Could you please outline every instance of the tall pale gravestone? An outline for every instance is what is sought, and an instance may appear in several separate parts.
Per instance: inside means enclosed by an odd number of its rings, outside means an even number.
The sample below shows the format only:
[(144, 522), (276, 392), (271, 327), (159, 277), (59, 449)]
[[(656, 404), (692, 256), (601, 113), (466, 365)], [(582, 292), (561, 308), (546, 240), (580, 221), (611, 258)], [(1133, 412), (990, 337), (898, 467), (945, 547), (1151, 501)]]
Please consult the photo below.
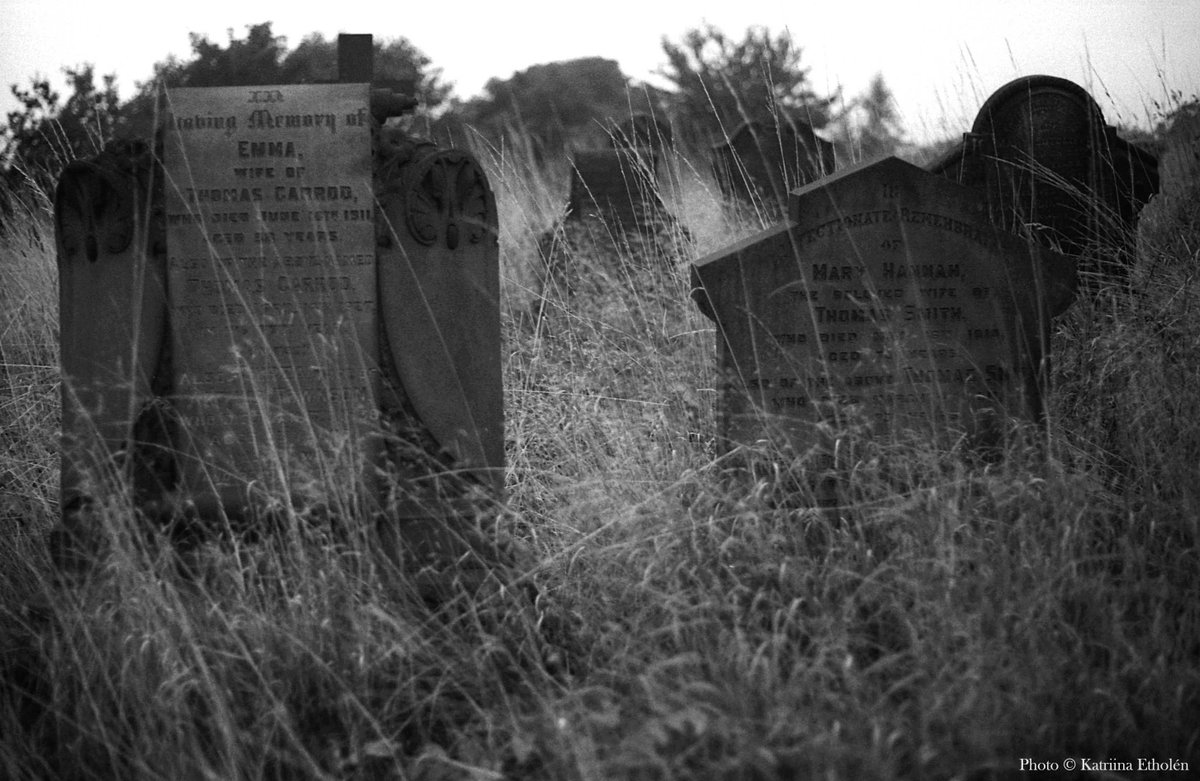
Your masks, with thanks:
[(1051, 317), (1067, 308), (1073, 292), (1074, 261), (991, 226), (985, 202), (969, 190), (893, 157), (849, 169), (792, 192), (786, 221), (693, 264), (694, 299), (716, 326), (722, 386), (720, 434), (726, 448), (766, 441), (801, 453), (823, 446), (822, 426), (868, 425), (874, 435), (890, 439), (907, 431), (934, 437), (970, 435), (983, 442), (993, 439), (1007, 416), (1032, 417), (1038, 415), (1039, 391)]
[(1121, 271), (1138, 213), (1159, 187), (1157, 161), (1153, 155), (1118, 137), (1116, 128), (1106, 124), (1100, 108), (1085, 89), (1065, 79), (1048, 76), (1026, 76), (1004, 85), (985, 101), (964, 141), (928, 169), (969, 187), (987, 200), (991, 222), (1007, 230), (1027, 234), (1043, 245), (1085, 259), (1084, 271)]
[(63, 485), (64, 526), (87, 524), (86, 510), (112, 476), (130, 477), (138, 506), (151, 517), (254, 518), (288, 504), (328, 503), (327, 493), (359, 481), (375, 493), (376, 512), (410, 551), (453, 554), (445, 534), (455, 519), (502, 494), (504, 468), (496, 209), (485, 175), (471, 155), (409, 137), (382, 120), (412, 106), (412, 100), (359, 83), (171, 90), (158, 154), (147, 145), (113, 145), (95, 159), (69, 165), (57, 192), (64, 404)]
[(174, 382), (172, 401), (183, 439), (180, 450), (181, 489), (205, 510), (246, 504), (252, 487), (281, 488), (276, 480), (331, 445), (321, 437), (337, 428), (361, 440), (374, 422), (370, 414), (378, 405), (378, 312), (369, 84), (334, 84), (249, 89), (240, 87), (181, 89), (170, 92), (170, 118), (165, 139), (165, 183), (170, 323), (187, 325), (171, 329)]

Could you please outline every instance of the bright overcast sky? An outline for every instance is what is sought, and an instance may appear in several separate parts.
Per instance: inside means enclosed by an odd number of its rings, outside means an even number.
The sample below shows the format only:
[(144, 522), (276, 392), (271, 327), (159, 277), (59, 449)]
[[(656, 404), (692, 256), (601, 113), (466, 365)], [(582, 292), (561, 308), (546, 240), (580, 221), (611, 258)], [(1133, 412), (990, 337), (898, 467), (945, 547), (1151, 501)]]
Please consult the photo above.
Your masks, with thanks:
[(489, 77), (505, 78), (534, 64), (586, 56), (615, 58), (628, 77), (662, 83), (654, 74), (665, 64), (660, 39), (679, 40), (685, 31), (709, 21), (737, 38), (752, 24), (789, 32), (801, 49), (816, 91), (828, 93), (840, 86), (847, 99), (863, 91), (874, 73), (881, 71), (895, 94), (908, 132), (917, 140), (963, 132), (988, 94), (1016, 76), (1039, 73), (1063, 76), (1089, 88), (1110, 121), (1144, 125), (1172, 89), (1190, 97), (1200, 91), (1200, 0), (1037, 0), (1033, 1), (917, 0), (702, 0), (656, 3), (651, 0), (537, 0), (371, 3), (299, 0), (286, 3), (218, 0), (142, 2), (58, 0), (0, 0), (0, 111), (16, 108), (7, 87), (41, 73), (62, 85), (61, 67), (92, 62), (99, 74), (117, 73), (119, 93), (126, 99), (168, 54), (190, 57), (189, 32), (201, 33), (224, 46), (230, 29), (243, 38), (248, 25), (269, 20), (292, 48), (313, 31), (334, 38), (339, 32), (372, 33), (379, 38), (406, 37), (429, 56), (462, 99), (479, 94)]

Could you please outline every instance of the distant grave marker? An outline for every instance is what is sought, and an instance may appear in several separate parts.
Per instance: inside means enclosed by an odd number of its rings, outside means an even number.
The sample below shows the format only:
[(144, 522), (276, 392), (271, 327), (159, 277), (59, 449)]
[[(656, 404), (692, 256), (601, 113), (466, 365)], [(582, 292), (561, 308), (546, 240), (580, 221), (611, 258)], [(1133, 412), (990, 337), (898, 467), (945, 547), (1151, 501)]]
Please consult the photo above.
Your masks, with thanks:
[(1073, 293), (1074, 261), (996, 229), (987, 222), (986, 204), (967, 189), (894, 158), (853, 167), (793, 192), (787, 221), (696, 262), (693, 268), (694, 296), (702, 311), (717, 324), (719, 363), (723, 378), (721, 436), (727, 448), (766, 439), (803, 453), (822, 444), (821, 424), (866, 423), (876, 435), (887, 437), (908, 430), (936, 435), (963, 431), (987, 440), (1007, 414), (1028, 418), (1038, 414), (1038, 389), (1050, 317), (1065, 310)]
[(650, 115), (638, 113), (618, 124), (613, 130), (612, 141), (614, 147), (647, 151), (657, 159), (673, 146), (673, 134), (669, 126)]
[[(610, 145), (605, 149), (576, 151), (572, 158), (569, 197), (564, 216), (538, 238), (538, 248), (544, 264), (539, 282), (541, 293), (533, 303), (533, 321), (541, 319), (545, 302), (562, 293), (572, 296), (583, 290), (600, 293), (586, 278), (609, 275), (625, 276), (630, 266), (659, 266), (661, 261), (674, 253), (683, 229), (663, 202), (660, 169), (671, 143), (671, 129), (648, 115), (638, 114), (611, 128)], [(582, 272), (573, 260), (577, 257), (587, 257), (588, 271)]]
[(962, 143), (928, 169), (971, 187), (987, 200), (992, 221), (1006, 230), (1030, 234), (1043, 245), (1072, 255), (1087, 256), (1091, 268), (1117, 270), (1124, 261), (1111, 252), (1127, 246), (1138, 212), (1158, 189), (1157, 161), (1154, 156), (1119, 138), (1115, 128), (1106, 124), (1099, 106), (1083, 88), (1067, 80), (1048, 76), (1026, 76), (1008, 83), (987, 99)]
[(578, 151), (573, 156), (568, 221), (597, 221), (618, 234), (638, 232), (661, 221), (665, 212), (656, 188), (657, 159), (652, 156), (643, 156), (628, 148), (612, 148), (602, 150)]
[(664, 152), (671, 144), (671, 130), (648, 115), (637, 114), (612, 129), (610, 148), (578, 151), (573, 155), (571, 184), (567, 218), (569, 222), (595, 222), (620, 237), (640, 233), (652, 232), (671, 219), (659, 195), (658, 174)]
[(765, 206), (770, 213), (782, 215), (787, 211), (788, 192), (834, 172), (834, 145), (817, 136), (813, 127), (803, 121), (777, 121), (747, 121), (734, 130), (727, 139), (714, 145), (711, 150), (713, 170), (722, 193), (728, 198), (749, 204)]
[[(256, 517), (285, 501), (304, 504), (318, 479), (340, 476), (380, 489), (377, 507), (409, 552), (446, 553), (451, 519), (502, 493), (504, 468), (496, 208), (483, 171), (469, 153), (439, 149), (381, 121), (412, 106), (412, 99), (360, 83), (172, 90), (160, 161), (146, 144), (112, 145), (94, 160), (69, 165), (57, 192), (64, 402), (63, 525), (78, 521), (99, 489), (95, 481), (122, 474), (132, 477), (137, 504), (149, 516)], [(346, 66), (359, 69), (369, 49), (358, 45)]]

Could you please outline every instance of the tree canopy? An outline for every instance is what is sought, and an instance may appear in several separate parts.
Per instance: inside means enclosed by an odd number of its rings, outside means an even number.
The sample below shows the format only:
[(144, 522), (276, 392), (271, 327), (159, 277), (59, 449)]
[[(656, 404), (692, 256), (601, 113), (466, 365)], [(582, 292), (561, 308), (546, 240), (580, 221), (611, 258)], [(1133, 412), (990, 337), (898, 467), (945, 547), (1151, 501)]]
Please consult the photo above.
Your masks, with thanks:
[[(337, 43), (317, 32), (305, 37), (295, 49), (288, 51), (285, 38), (273, 36), (270, 22), (250, 26), (245, 39), (231, 39), (227, 47), (222, 47), (195, 33), (190, 37), (194, 56), (185, 63), (173, 58), (155, 67), (156, 80), (169, 87), (237, 86), (242, 85), (328, 83), (337, 80)], [(431, 68), (431, 60), (406, 38), (373, 41), (375, 82), (412, 91), (425, 111), (436, 109), (448, 98), (452, 88), (441, 81), (441, 69)], [(152, 86), (141, 85), (142, 92)]]
[(18, 182), (33, 182), (45, 192), (51, 192), (60, 170), (66, 162), (77, 157), (96, 154), (113, 134), (120, 115), (120, 105), (115, 85), (116, 75), (105, 75), (98, 86), (92, 64), (63, 69), (71, 91), (65, 103), (60, 103), (60, 94), (53, 89), (47, 79), (32, 78), (27, 89), (16, 84), (10, 85), (11, 93), (22, 103), (22, 110), (9, 112), (2, 136), (5, 143), (0, 153), (0, 167), (10, 187)]
[[(11, 180), (32, 178), (45, 188), (52, 186), (63, 166), (73, 158), (93, 155), (110, 139), (117, 136), (147, 138), (152, 132), (159, 85), (170, 87), (228, 86), (333, 82), (337, 77), (337, 44), (316, 33), (305, 38), (290, 52), (284, 38), (273, 34), (271, 21), (248, 26), (245, 38), (231, 36), (227, 45), (216, 44), (203, 35), (191, 34), (192, 56), (185, 61), (173, 56), (154, 65), (154, 78), (138, 85), (135, 97), (123, 103), (118, 98), (115, 75), (106, 75), (98, 86), (92, 65), (64, 69), (72, 92), (64, 104), (47, 79), (32, 79), (29, 88), (11, 85), (12, 92), (24, 109), (9, 113), (0, 160), (5, 176)], [(405, 38), (374, 42), (374, 69), (377, 83), (412, 92), (420, 101), (418, 112), (434, 112), (448, 100), (452, 87), (441, 80), (441, 73), (420, 50)]]
[(743, 121), (776, 119), (780, 115), (791, 120), (800, 120), (819, 128), (829, 122), (828, 109), (834, 98), (818, 96), (808, 82), (808, 69), (801, 65), (801, 49), (793, 44), (788, 33), (773, 35), (766, 27), (750, 27), (741, 40), (734, 40), (712, 24), (686, 32), (679, 44), (662, 38), (662, 46), (668, 62), (661, 74), (673, 84), (675, 115), (688, 127), (698, 127), (713, 132), (729, 132)]
[(877, 73), (863, 93), (849, 101), (839, 115), (831, 120), (830, 135), (850, 160), (865, 160), (896, 153), (905, 139), (899, 114), (893, 94), (882, 73)]
[(632, 85), (616, 61), (597, 57), (591, 57), (535, 65), (506, 79), (492, 78), (484, 87), (485, 95), (463, 104), (462, 113), (466, 121), (495, 136), (508, 129), (518, 129), (528, 133), (535, 144), (543, 150), (560, 148), (569, 141), (603, 136), (609, 124), (652, 109), (659, 96), (654, 88)]

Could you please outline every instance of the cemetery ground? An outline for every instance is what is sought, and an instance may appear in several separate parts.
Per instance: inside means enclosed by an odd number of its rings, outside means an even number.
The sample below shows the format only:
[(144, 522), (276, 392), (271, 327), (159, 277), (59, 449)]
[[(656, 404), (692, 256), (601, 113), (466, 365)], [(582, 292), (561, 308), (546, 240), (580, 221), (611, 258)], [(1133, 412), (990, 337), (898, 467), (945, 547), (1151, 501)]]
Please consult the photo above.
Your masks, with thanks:
[(495, 579), (459, 584), (440, 605), (422, 601), (407, 578), (385, 570), (346, 486), (314, 474), (311, 493), (325, 497), (326, 511), (288, 511), (269, 535), (222, 534), (182, 547), (134, 519), (126, 496), (111, 495), (100, 515), (102, 555), (86, 574), (49, 576), (36, 535), (57, 519), (59, 406), (56, 275), (50, 203), (30, 209), (0, 240), (3, 365), (3, 601), (0, 628), (0, 776), (13, 779), (312, 778), (516, 779), (697, 778), (1021, 778), (1032, 763), (1200, 761), (1200, 307), (1193, 302), (1198, 234), (1163, 211), (1146, 232), (1126, 279), (1092, 280), (1056, 327), (1045, 425), (1014, 422), (1004, 453), (982, 457), (962, 443), (879, 442), (852, 424), (833, 432), (841, 506), (815, 510), (806, 459), (717, 450), (715, 335), (690, 298), (689, 262), (761, 228), (754, 215), (726, 210), (706, 169), (686, 153), (671, 153), (660, 196), (679, 220), (663, 257), (591, 232), (585, 243), (559, 232), (564, 273), (544, 279), (537, 245), (566, 202), (567, 163), (481, 149), (500, 208), (508, 494), (494, 525), (509, 564)]

